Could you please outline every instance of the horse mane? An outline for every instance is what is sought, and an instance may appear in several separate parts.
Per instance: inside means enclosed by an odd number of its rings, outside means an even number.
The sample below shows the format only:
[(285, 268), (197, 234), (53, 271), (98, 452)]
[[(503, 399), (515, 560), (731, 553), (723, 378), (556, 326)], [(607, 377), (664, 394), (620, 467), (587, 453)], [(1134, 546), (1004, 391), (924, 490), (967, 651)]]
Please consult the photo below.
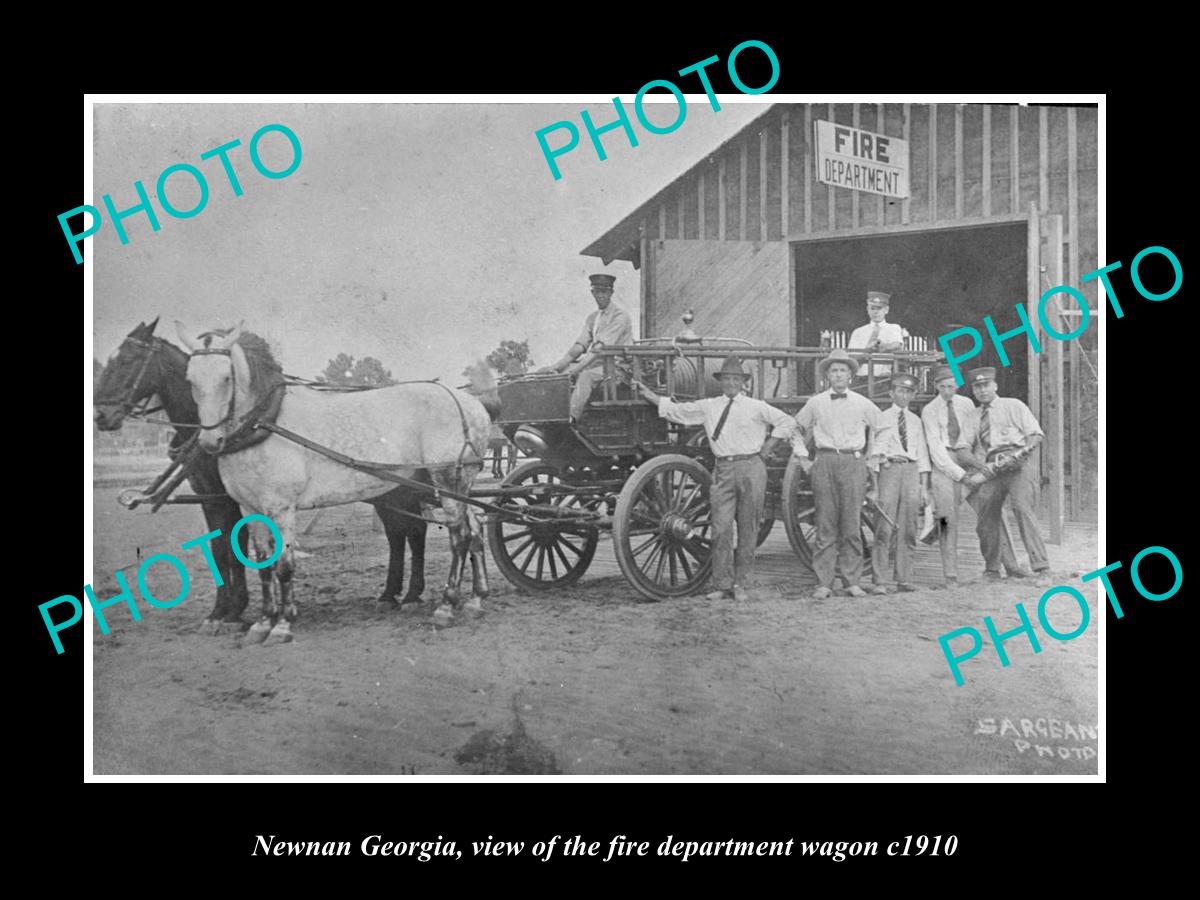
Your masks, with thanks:
[[(285, 381), (281, 365), (276, 361), (266, 340), (253, 332), (243, 331), (237, 341), (245, 356), (250, 373), (250, 389), (253, 396), (260, 397)], [(213, 338), (227, 336), (233, 329), (215, 329), (199, 336), (206, 348), (210, 346)]]
[(250, 384), (252, 392), (256, 397), (261, 397), (284, 381), (282, 367), (275, 359), (266, 340), (252, 332), (243, 331), (237, 342), (244, 352), (250, 371)]

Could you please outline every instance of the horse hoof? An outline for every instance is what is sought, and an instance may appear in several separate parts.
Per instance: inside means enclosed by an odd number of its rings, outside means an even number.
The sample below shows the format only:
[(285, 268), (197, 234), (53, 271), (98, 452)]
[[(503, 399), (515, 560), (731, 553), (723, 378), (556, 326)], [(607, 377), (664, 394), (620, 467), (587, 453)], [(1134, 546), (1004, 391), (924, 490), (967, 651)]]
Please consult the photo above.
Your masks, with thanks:
[(290, 631), (290, 627), (286, 625), (276, 625), (270, 632), (266, 640), (264, 645), (274, 645), (292, 642), (294, 638)]
[(464, 608), (468, 611), (476, 615), (479, 615), (483, 613), (482, 601), (486, 595), (474, 595), (466, 603)]
[(266, 640), (272, 630), (272, 626), (268, 623), (257, 622), (249, 628), (245, 636), (246, 643), (259, 644)]
[(395, 595), (384, 593), (377, 598), (376, 602), (381, 605), (385, 604), (393, 606), (397, 606), (397, 599)]
[(422, 601), (421, 592), (417, 592), (409, 591), (400, 601), (401, 606), (420, 604)]
[(453, 608), (447, 604), (440, 604), (434, 611), (433, 615), (434, 619), (443, 622), (451, 622), (454, 618)]
[(216, 620), (210, 619), (201, 623), (197, 630), (199, 634), (208, 635), (218, 635), (220, 623)]
[(247, 627), (242, 621), (223, 621), (217, 623), (213, 633), (217, 635), (230, 634), (238, 634), (246, 631)]

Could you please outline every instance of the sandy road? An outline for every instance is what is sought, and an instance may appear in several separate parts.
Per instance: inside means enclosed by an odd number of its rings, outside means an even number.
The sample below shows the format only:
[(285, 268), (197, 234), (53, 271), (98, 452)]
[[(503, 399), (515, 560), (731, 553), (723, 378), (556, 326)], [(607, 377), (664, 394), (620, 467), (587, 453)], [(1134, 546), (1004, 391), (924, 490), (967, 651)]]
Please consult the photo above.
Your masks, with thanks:
[[(314, 556), (302, 560), (296, 591), (303, 608), (290, 646), (241, 646), (241, 636), (195, 633), (212, 604), (211, 583), (199, 558), (189, 559), (195, 587), (191, 599), (173, 610), (146, 609), (141, 623), (114, 606), (112, 635), (94, 637), (94, 768), (97, 773), (407, 774), (554, 771), (572, 774), (1095, 773), (1097, 741), (1078, 728), (1097, 725), (1096, 608), (1088, 632), (1067, 644), (1045, 639), (1037, 656), (1022, 637), (1008, 643), (1012, 666), (1002, 669), (990, 648), (963, 667), (968, 683), (956, 688), (936, 637), (991, 614), (1002, 628), (1017, 624), (1013, 603), (1020, 598), (1032, 612), (1042, 589), (1024, 583), (980, 584), (880, 598), (811, 600), (788, 566), (780, 525), (771, 540), (757, 598), (746, 604), (689, 599), (646, 604), (617, 576), (605, 543), (590, 574), (560, 596), (520, 593), (492, 570), (494, 592), (483, 617), (442, 628), (425, 611), (399, 612), (374, 605), (386, 571), (386, 540), (372, 528), (369, 507), (360, 505), (327, 510), (301, 546)], [(115, 487), (95, 490), (97, 595), (116, 594), (113, 570), (154, 552), (171, 552), (204, 530), (195, 507), (168, 507), (153, 516), (117, 507)], [(1094, 567), (1094, 534), (1076, 531), (1063, 547), (1050, 547), (1058, 583)], [(444, 531), (430, 529), (427, 581), (435, 585), (449, 561)], [(1051, 721), (1070, 724), (1078, 739), (1050, 736)], [(151, 579), (151, 587), (170, 597), (179, 584)]]

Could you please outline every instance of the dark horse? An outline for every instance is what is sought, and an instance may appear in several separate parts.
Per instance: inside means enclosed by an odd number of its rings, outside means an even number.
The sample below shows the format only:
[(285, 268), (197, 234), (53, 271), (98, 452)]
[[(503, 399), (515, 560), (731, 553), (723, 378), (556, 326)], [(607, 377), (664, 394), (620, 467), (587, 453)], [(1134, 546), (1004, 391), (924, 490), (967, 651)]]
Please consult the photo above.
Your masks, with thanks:
[[(95, 421), (101, 431), (119, 430), (124, 419), (152, 396), (157, 396), (169, 421), (176, 424), (170, 450), (174, 453), (194, 435), (199, 418), (186, 375), (188, 354), (154, 334), (157, 319), (148, 324), (142, 323), (132, 330), (106, 365), (94, 392)], [(222, 537), (212, 543), (214, 558), (225, 584), (217, 590), (216, 603), (205, 624), (208, 629), (219, 630), (221, 623), (239, 623), (248, 602), (245, 569), (233, 554), (227, 538), (242, 513), (237, 503), (228, 497), (218, 471), (217, 457), (199, 453), (189, 472), (188, 482), (197, 494), (211, 496), (201, 504), (208, 530), (220, 529)], [(387, 583), (378, 601), (401, 604), (419, 601), (424, 588), (424, 557), (427, 523), (422, 519), (419, 498), (415, 493), (399, 488), (371, 501), (384, 526), (390, 549)], [(399, 600), (403, 585), (406, 542), (412, 551), (412, 569), (408, 593)], [(249, 529), (242, 529), (243, 553)]]

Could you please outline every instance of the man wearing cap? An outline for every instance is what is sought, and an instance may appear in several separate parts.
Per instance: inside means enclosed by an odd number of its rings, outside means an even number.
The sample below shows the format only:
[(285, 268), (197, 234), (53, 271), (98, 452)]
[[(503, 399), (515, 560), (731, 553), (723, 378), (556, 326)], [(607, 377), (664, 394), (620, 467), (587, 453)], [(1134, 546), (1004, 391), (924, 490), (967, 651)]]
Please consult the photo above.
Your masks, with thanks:
[[(889, 309), (890, 295), (879, 291), (867, 291), (867, 307), (869, 322), (853, 331), (848, 342), (849, 350), (859, 349), (884, 353), (901, 350), (908, 332), (899, 325), (887, 322), (886, 317)], [(859, 377), (865, 379), (872, 368), (875, 379), (885, 379), (892, 373), (892, 364), (884, 362), (860, 365), (857, 371)]]
[[(704, 425), (715, 464), (709, 495), (714, 535), (712, 580), (715, 590), (707, 596), (711, 601), (731, 596), (740, 601), (747, 600), (764, 501), (767, 476), (766, 461), (778, 440), (792, 436), (794, 422), (785, 412), (744, 393), (748, 375), (738, 357), (730, 356), (714, 376), (720, 381), (723, 396), (678, 403), (658, 395), (639, 381), (636, 385), (645, 399), (657, 406), (659, 415), (681, 425)], [(737, 529), (736, 559), (734, 552), (734, 523)]]
[(1009, 498), (1034, 574), (1049, 571), (1049, 561), (1034, 507), (1035, 473), (1027, 461), (1033, 451), (1043, 440), (1044, 434), (1028, 406), (1017, 398), (998, 397), (994, 367), (973, 369), (967, 376), (979, 405), (974, 443), (979, 451), (986, 454), (987, 474), (995, 474), (978, 488), (974, 504), (979, 517), (977, 527), (981, 550), (988, 572), (997, 572), (1004, 559), (1006, 545), (1011, 545), (1003, 521), (1004, 499)]
[(570, 414), (573, 420), (579, 419), (594, 388), (604, 379), (603, 360), (596, 357), (593, 352), (603, 346), (617, 346), (633, 344), (632, 323), (627, 312), (612, 301), (615, 276), (606, 274), (590, 275), (591, 291), (598, 308), (589, 315), (579, 336), (563, 357), (552, 365), (538, 370), (539, 374), (556, 373), (565, 371), (577, 377), (570, 401)]
[(839, 570), (846, 581), (848, 594), (859, 598), (866, 593), (860, 585), (863, 562), (860, 517), (868, 480), (866, 457), (869, 430), (873, 434), (879, 426), (879, 410), (873, 402), (860, 394), (847, 390), (858, 362), (839, 347), (818, 364), (818, 376), (828, 381), (830, 388), (811, 397), (795, 418), (802, 434), (793, 438), (794, 454), (802, 458), (808, 457), (804, 442), (811, 437), (816, 447), (816, 459), (810, 468), (816, 518), (816, 535), (812, 564), (818, 583), (813, 599), (822, 599), (831, 595), (835, 572)]
[(874, 594), (887, 594), (889, 553), (893, 532), (897, 534), (895, 570), (898, 591), (912, 591), (916, 589), (912, 583), (912, 543), (915, 539), (915, 521), (921, 489), (928, 495), (931, 465), (921, 420), (907, 408), (916, 394), (917, 379), (908, 373), (897, 373), (890, 378), (893, 406), (879, 413), (878, 429), (874, 431), (868, 466), (877, 476), (879, 509), (883, 513), (876, 525), (873, 553)]
[[(947, 366), (939, 366), (934, 373), (934, 381), (938, 396), (924, 407), (921, 416), (932, 467), (930, 485), (944, 576), (949, 584), (958, 582), (957, 558), (959, 510), (965, 486), (971, 492), (992, 476), (984, 461), (975, 455), (978, 419), (972, 402), (957, 393), (957, 382), (953, 371)], [(1001, 519), (996, 530), (1000, 536), (999, 557), (994, 563), (985, 557), (985, 577), (1000, 578), (1001, 565), (1015, 578), (1030, 574), (1017, 563), (1007, 530)], [(977, 494), (969, 494), (968, 499), (978, 516)]]

